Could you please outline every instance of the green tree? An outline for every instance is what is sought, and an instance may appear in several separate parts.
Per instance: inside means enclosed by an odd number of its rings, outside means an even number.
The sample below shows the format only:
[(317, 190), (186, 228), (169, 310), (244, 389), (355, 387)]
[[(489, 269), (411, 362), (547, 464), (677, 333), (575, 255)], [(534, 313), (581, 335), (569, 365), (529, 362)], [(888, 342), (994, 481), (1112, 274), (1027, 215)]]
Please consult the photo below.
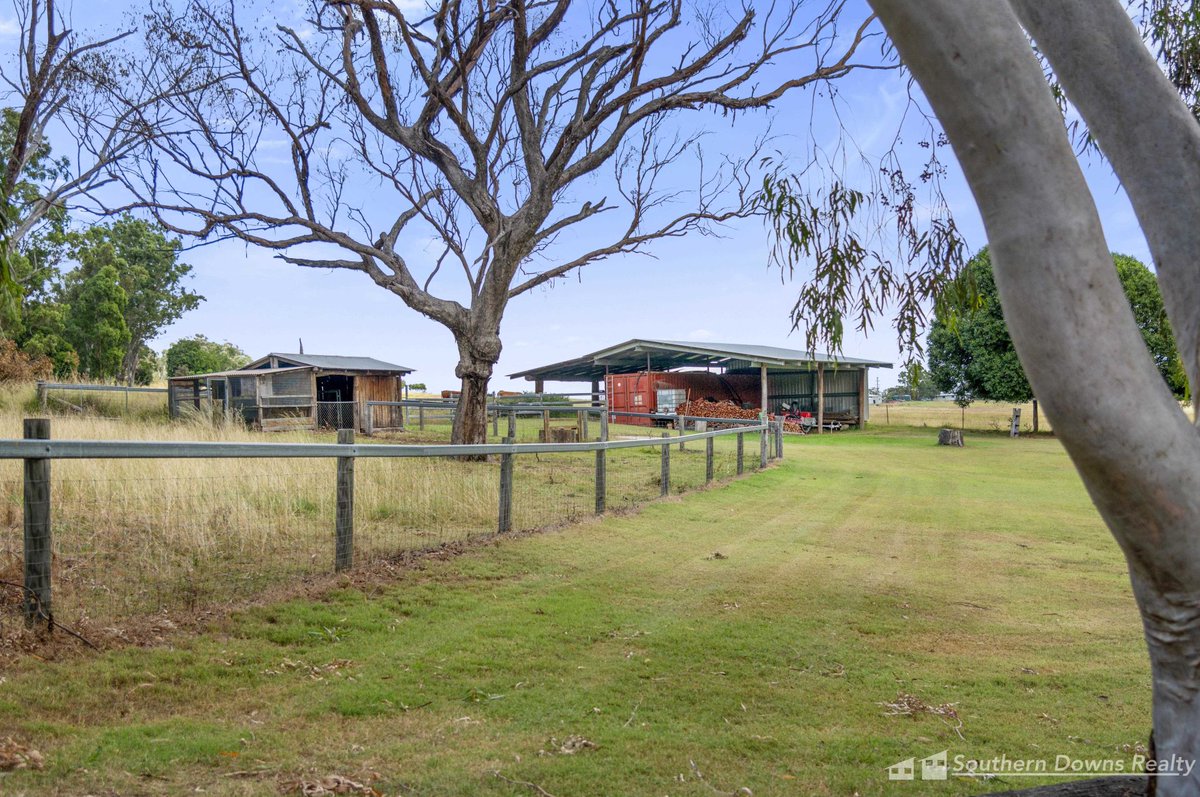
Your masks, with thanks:
[[(0, 211), (8, 218), (3, 226), (15, 230), (9, 238), (0, 237), (0, 333), (13, 338), (19, 337), (23, 329), (22, 300), (28, 297), (44, 296), (59, 275), (58, 265), (62, 258), (67, 214), (61, 206), (49, 206), (39, 211), (37, 224), (31, 224), (18, 236), (15, 231), (30, 208), (37, 204), (44, 185), (62, 179), (67, 173), (66, 158), (53, 158), (49, 142), (41, 140), (26, 149), (23, 158), (23, 167), (11, 178), (14, 182), (6, 189), (0, 188)], [(15, 109), (5, 108), (0, 111), (0, 157), (10, 157), (16, 147), (20, 118)], [(8, 169), (8, 163), (0, 160), (0, 168)]]
[(32, 356), (43, 356), (52, 360), (54, 376), (59, 379), (68, 379), (79, 371), (80, 362), (79, 357), (67, 336), (67, 306), (52, 299), (27, 303), (22, 318), (22, 332), (16, 341), (21, 349)]
[(144, 346), (138, 361), (134, 380), (136, 385), (149, 385), (162, 376), (165, 359), (149, 348)]
[(136, 382), (139, 362), (148, 350), (147, 342), (157, 336), (164, 328), (203, 301), (203, 297), (182, 285), (191, 272), (191, 267), (178, 261), (182, 243), (176, 238), (168, 238), (160, 226), (129, 216), (122, 216), (110, 224), (95, 226), (72, 238), (72, 251), (81, 265), (67, 276), (63, 294), (66, 304), (74, 305), (80, 301), (81, 288), (98, 270), (110, 266), (116, 269), (119, 283), (127, 298), (124, 311), (124, 321), (129, 333), (118, 375), (121, 380), (130, 385)]
[(231, 343), (211, 341), (201, 333), (192, 337), (181, 339), (172, 344), (165, 352), (166, 371), (169, 376), (177, 376), (225, 371), (237, 369), (249, 362), (250, 358), (240, 349)]
[[(973, 289), (961, 291), (977, 298), (974, 307), (937, 308), (928, 341), (929, 369), (938, 388), (954, 394), (957, 400), (985, 400), (1022, 403), (1032, 400), (1034, 396), (1011, 339), (998, 296), (988, 248), (984, 248), (969, 262), (961, 279), (972, 281)], [(1184, 396), (1187, 386), (1156, 279), (1146, 266), (1131, 256), (1113, 254), (1114, 265), (1142, 336), (1163, 378), (1177, 396)]]
[(1175, 395), (1182, 398), (1188, 391), (1187, 381), (1166, 312), (1157, 279), (1147, 267), (1135, 258), (1115, 253), (1113, 257), (1119, 278), (1133, 311), (1136, 323), (1159, 371)]
[(125, 321), (128, 299), (119, 281), (119, 270), (111, 263), (118, 258), (111, 244), (103, 244), (93, 252), (97, 262), (109, 261), (81, 283), (66, 314), (65, 327), (66, 337), (78, 354), (81, 372), (95, 379), (112, 380), (119, 375), (130, 340), (130, 333)]

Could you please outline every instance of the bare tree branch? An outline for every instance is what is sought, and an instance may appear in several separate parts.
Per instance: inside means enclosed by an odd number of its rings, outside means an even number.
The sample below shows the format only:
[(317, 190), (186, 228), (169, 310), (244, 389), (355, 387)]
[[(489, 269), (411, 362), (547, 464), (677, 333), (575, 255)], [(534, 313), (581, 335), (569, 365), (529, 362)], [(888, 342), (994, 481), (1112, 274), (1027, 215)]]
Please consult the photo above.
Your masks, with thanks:
[[(682, 0), (615, 0), (588, 8), (562, 0), (437, 1), (419, 18), (384, 0), (310, 0), (307, 23), (261, 32), (240, 23), (241, 5), (224, 0), (191, 0), (181, 13), (162, 0), (151, 10), (149, 49), (162, 59), (162, 75), (197, 66), (214, 82), (163, 104), (168, 136), (148, 143), (119, 175), (136, 197), (128, 206), (150, 208), (169, 229), (243, 240), (277, 250), (289, 264), (360, 271), (451, 331), (459, 345), (465, 404), (476, 404), (501, 350), (499, 330), (509, 300), (608, 256), (645, 251), (654, 241), (693, 232), (710, 233), (723, 222), (753, 211), (749, 190), (754, 151), (705, 163), (700, 133), (681, 134), (677, 117), (699, 109), (724, 113), (766, 107), (792, 89), (829, 81), (861, 68), (891, 68), (887, 58), (860, 58), (860, 48), (873, 37), (870, 16), (845, 28), (843, 0), (832, 0), (813, 18), (804, 18), (799, 0), (787, 0), (761, 14), (747, 7), (726, 26), (715, 17), (696, 16)], [(467, 411), (454, 439), (478, 439), (482, 417)], [(275, 142), (286, 145), (292, 157), (284, 161)], [(605, 197), (581, 201), (578, 192)], [(696, 177), (679, 188), (682, 174)]]

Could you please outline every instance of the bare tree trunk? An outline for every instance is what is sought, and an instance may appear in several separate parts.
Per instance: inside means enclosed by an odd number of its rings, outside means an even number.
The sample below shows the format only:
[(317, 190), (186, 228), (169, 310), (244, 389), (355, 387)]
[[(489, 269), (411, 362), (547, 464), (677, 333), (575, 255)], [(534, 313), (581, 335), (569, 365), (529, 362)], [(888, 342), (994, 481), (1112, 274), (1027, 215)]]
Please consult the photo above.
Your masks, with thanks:
[(487, 412), (486, 408), (489, 381), (501, 350), (498, 330), (493, 332), (470, 331), (456, 335), (460, 358), (454, 374), (461, 379), (461, 390), (451, 438), (452, 444), (483, 444), (487, 442)]
[(460, 393), (452, 433), (452, 444), (482, 444), (487, 442), (486, 404), (488, 393), (488, 378), (475, 375), (462, 376)]
[(127, 386), (134, 386), (141, 347), (140, 344), (137, 346), (131, 346), (126, 352), (123, 359), (121, 368), (120, 379)]
[[(976, 197), (992, 249), (997, 285), (1014, 344), (1031, 383), (1095, 503), (1126, 556), (1149, 650), (1153, 681), (1153, 737), (1158, 761), (1193, 763), (1200, 757), (1200, 514), (1200, 438), (1167, 389), (1147, 352), (1111, 263), (1099, 217), (1039, 65), (1013, 9), (1017, 9), (1121, 177), (1142, 222), (1163, 284), (1197, 285), (1193, 246), (1185, 259), (1178, 240), (1162, 230), (1195, 231), (1195, 191), (1177, 186), (1197, 169), (1200, 132), (1159, 70), (1118, 2), (1060, 0), (1050, 9), (1030, 0), (870, 0), (900, 52), (937, 112)], [(1158, 797), (1200, 794), (1200, 768), (1178, 766), (1171, 777), (1156, 778)], [(1182, 351), (1200, 349), (1183, 330), (1200, 327), (1200, 308), (1175, 303), (1172, 321)], [(1129, 138), (1117, 130), (1142, 121), (1161, 126), (1161, 132), (1138, 128)], [(1082, 407), (1078, 396), (1101, 396)]]

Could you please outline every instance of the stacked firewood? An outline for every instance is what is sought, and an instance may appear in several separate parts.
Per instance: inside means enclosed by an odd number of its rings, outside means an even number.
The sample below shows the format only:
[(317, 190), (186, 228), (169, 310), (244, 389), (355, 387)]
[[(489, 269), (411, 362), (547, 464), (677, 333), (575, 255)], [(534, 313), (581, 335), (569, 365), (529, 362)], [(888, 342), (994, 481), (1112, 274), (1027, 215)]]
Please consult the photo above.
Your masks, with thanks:
[(739, 405), (729, 401), (721, 401), (713, 402), (705, 400), (693, 400), (679, 405), (674, 409), (675, 414), (698, 417), (755, 420), (760, 416), (758, 408), (744, 409)]
[[(758, 420), (760, 411), (756, 408), (744, 409), (739, 405), (729, 401), (719, 401), (696, 400), (680, 404), (675, 408), (674, 413), (679, 415), (709, 418)], [(784, 425), (785, 431), (800, 433), (804, 431), (799, 423), (785, 421)], [(774, 421), (776, 416), (772, 414), (768, 416), (769, 420)]]

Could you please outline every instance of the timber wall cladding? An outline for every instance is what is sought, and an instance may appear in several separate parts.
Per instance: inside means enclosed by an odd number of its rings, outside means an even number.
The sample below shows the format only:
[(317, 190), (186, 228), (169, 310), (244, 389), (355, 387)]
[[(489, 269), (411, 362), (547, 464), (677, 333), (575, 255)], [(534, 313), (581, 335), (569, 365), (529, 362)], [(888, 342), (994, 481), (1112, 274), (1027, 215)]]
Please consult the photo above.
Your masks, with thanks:
[(403, 410), (399, 407), (381, 407), (367, 408), (367, 402), (395, 402), (403, 399), (401, 378), (396, 376), (360, 375), (355, 378), (355, 396), (359, 409), (360, 426), (365, 432), (367, 412), (374, 412), (370, 425), (376, 428), (399, 428), (403, 426)]

